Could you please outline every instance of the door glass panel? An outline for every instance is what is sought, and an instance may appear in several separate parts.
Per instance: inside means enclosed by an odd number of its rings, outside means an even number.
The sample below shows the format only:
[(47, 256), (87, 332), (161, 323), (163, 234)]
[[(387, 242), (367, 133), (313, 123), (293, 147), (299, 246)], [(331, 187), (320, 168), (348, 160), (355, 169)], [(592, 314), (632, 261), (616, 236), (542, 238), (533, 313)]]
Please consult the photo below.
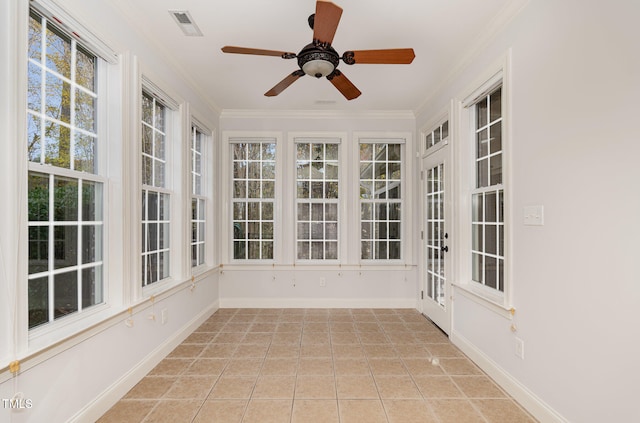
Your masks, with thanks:
[(444, 308), (445, 304), (445, 283), (446, 279), (444, 263), (444, 255), (441, 250), (445, 247), (444, 214), (444, 164), (442, 163), (426, 171), (427, 178), (426, 183), (426, 208), (427, 212), (426, 221), (426, 234), (425, 243), (427, 262), (426, 286), (427, 296)]

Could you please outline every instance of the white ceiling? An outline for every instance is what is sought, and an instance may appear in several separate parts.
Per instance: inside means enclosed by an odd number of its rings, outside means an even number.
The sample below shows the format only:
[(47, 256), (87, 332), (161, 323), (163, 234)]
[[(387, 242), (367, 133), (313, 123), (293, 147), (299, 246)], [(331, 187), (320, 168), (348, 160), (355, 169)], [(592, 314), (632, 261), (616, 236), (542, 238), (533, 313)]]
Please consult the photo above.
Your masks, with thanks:
[[(349, 66), (341, 62), (338, 68), (363, 92), (359, 98), (348, 102), (325, 78), (317, 80), (308, 76), (301, 78), (277, 97), (264, 97), (264, 93), (290, 73), (298, 69), (296, 60), (285, 60), (278, 57), (225, 54), (219, 49), (226, 45), (297, 52), (312, 40), (312, 32), (306, 20), (315, 10), (315, 0), (236, 0), (223, 2), (207, 0), (111, 0), (134, 26), (166, 53), (169, 60), (177, 64), (215, 109), (302, 110), (322, 109), (358, 111), (369, 110), (417, 110), (445, 78), (461, 65), (496, 26), (509, 19), (526, 0), (334, 0), (344, 10), (332, 46), (338, 51), (413, 47), (416, 57), (411, 65), (378, 65), (364, 64)], [(188, 10), (204, 37), (186, 37), (170, 15), (168, 10)]]

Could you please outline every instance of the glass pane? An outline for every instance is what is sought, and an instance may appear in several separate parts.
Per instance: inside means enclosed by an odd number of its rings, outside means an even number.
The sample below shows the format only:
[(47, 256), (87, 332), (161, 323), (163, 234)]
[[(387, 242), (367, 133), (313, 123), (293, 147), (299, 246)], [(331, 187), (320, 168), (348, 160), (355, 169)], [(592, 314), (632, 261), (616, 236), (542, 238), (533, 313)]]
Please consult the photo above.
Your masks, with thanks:
[(361, 258), (366, 260), (369, 259), (373, 259), (373, 242), (369, 241), (362, 241), (361, 244)]
[(29, 221), (49, 221), (49, 176), (44, 174), (30, 172), (28, 176), (28, 217)]
[(54, 318), (58, 318), (71, 313), (78, 311), (78, 278), (77, 271), (72, 271), (54, 275)]
[(260, 220), (260, 203), (256, 202), (251, 202), (247, 204), (248, 208), (248, 219), (251, 220)]
[(310, 211), (309, 204), (307, 203), (299, 203), (297, 206), (297, 219), (300, 221), (308, 221), (310, 217)]
[(338, 258), (338, 243), (336, 242), (327, 242), (325, 245), (325, 259), (334, 260)]
[(479, 188), (488, 186), (488, 159), (484, 159), (477, 162), (477, 167), (476, 180), (477, 182), (476, 187)]
[(371, 222), (362, 222), (361, 225), (361, 239), (372, 239), (373, 234), (372, 227), (373, 227)]
[(84, 309), (103, 302), (102, 268), (102, 266), (98, 266), (82, 270), (82, 308)]
[(156, 160), (153, 161), (154, 165), (154, 186), (159, 187), (164, 187), (165, 185), (165, 165), (163, 162)]
[(476, 128), (478, 129), (487, 125), (487, 100), (488, 99), (484, 98), (476, 104)]
[(233, 219), (236, 220), (244, 220), (247, 218), (246, 209), (246, 203), (242, 202), (234, 202), (233, 205)]
[(312, 222), (311, 225), (311, 238), (314, 239), (323, 239), (324, 237), (324, 224), (320, 222)]
[(247, 230), (248, 238), (251, 239), (260, 239), (260, 223), (258, 222), (248, 222), (247, 225)]
[(307, 161), (310, 160), (310, 144), (304, 143), (297, 143), (296, 146), (296, 159), (299, 160), (303, 160)]
[(324, 257), (324, 244), (321, 242), (311, 242), (311, 259), (323, 259)]
[(360, 160), (363, 161), (371, 161), (373, 158), (373, 145), (371, 144), (360, 144)]
[(91, 91), (95, 91), (95, 78), (96, 68), (95, 57), (77, 48), (76, 53), (76, 82)]
[(262, 148), (262, 160), (275, 160), (276, 148), (276, 147), (275, 143), (263, 143), (261, 144)]
[(267, 242), (262, 242), (262, 259), (273, 259), (273, 253), (274, 243), (269, 241)]
[(502, 183), (502, 156), (503, 155), (499, 154), (490, 158), (490, 185), (497, 185)]
[(269, 222), (266, 222), (262, 223), (262, 239), (273, 239), (273, 223)]
[(245, 242), (243, 241), (235, 241), (234, 244), (234, 259), (244, 259), (246, 258), (245, 247)]
[(472, 194), (472, 221), (477, 222), (482, 222), (484, 214), (483, 212), (484, 208), (484, 198), (483, 194)]
[(373, 218), (373, 207), (372, 203), (362, 203), (361, 206), (361, 220), (372, 220)]
[(249, 248), (248, 254), (248, 258), (251, 259), (260, 259), (260, 242), (258, 241), (249, 241), (248, 244), (248, 250)]
[(42, 121), (38, 118), (28, 113), (27, 118), (27, 142), (28, 160), (30, 161), (40, 163), (42, 156), (42, 141), (41, 128), (40, 126)]
[(100, 261), (102, 260), (102, 226), (94, 225), (87, 225), (82, 227), (82, 263), (90, 263)]
[(48, 277), (43, 277), (34, 279), (28, 281), (28, 297), (29, 329), (48, 322), (49, 311), (48, 292)]
[(485, 129), (476, 134), (476, 158), (480, 158), (488, 155), (489, 147), (489, 139), (488, 141), (489, 134), (489, 130)]
[(46, 66), (67, 78), (70, 78), (71, 74), (71, 46), (69, 38), (65, 36), (50, 25), (46, 29)]
[(502, 150), (502, 126), (501, 122), (493, 124), (490, 128), (490, 151), (492, 154), (498, 152)]
[(485, 225), (485, 252), (489, 254), (497, 254), (497, 225)]
[(298, 242), (297, 245), (297, 258), (302, 260), (309, 259), (310, 255), (310, 243), (306, 242)]
[(388, 259), (392, 260), (396, 260), (401, 258), (401, 243), (397, 241), (391, 241), (389, 242), (388, 253)]
[(153, 181), (153, 167), (152, 158), (143, 154), (142, 159), (142, 183), (145, 185), (152, 185)]
[(169, 268), (170, 260), (169, 252), (161, 252), (158, 256), (159, 260), (158, 262), (159, 276), (159, 280), (165, 279), (169, 277), (170, 276), (169, 272)]
[(485, 193), (485, 222), (496, 222), (496, 194), (495, 192)]
[(78, 221), (78, 181), (70, 178), (54, 177), (54, 220), (59, 221)]
[(273, 220), (274, 218), (274, 204), (271, 202), (262, 202), (262, 219), (265, 220)]
[(270, 198), (275, 198), (275, 183), (272, 181), (263, 181), (262, 184), (263, 190), (262, 194), (262, 198), (267, 198), (272, 199)]
[(27, 99), (27, 109), (38, 112), (41, 111), (42, 105), (42, 68), (30, 62), (28, 64), (28, 76)]
[(476, 251), (483, 251), (483, 225), (474, 224), (473, 226), (472, 224), (472, 249)]
[(247, 197), (246, 192), (246, 182), (244, 181), (234, 181), (234, 190), (233, 197), (236, 198), (245, 198)]
[(232, 148), (233, 150), (233, 159), (236, 160), (246, 160), (247, 158), (246, 149), (247, 151), (247, 144), (243, 144), (242, 143), (238, 144), (233, 144)]
[(262, 178), (265, 179), (275, 179), (275, 163), (271, 162), (263, 162), (262, 169)]
[(329, 204), (325, 204), (325, 221), (337, 221), (338, 219), (338, 209), (337, 204), (333, 203), (327, 203)]
[(247, 194), (248, 198), (255, 198), (253, 199), (261, 198), (261, 192), (260, 188), (261, 184), (259, 180), (257, 181), (248, 181), (247, 186)]
[(261, 144), (259, 143), (250, 143), (252, 144), (248, 144), (248, 159), (254, 161), (256, 160), (260, 160), (261, 156)]
[(251, 179), (260, 179), (261, 177), (261, 163), (259, 162), (249, 162), (248, 165), (248, 178)]
[(326, 160), (330, 160), (337, 161), (338, 159), (338, 149), (339, 145), (337, 144), (326, 144), (326, 148), (325, 150), (326, 156)]
[(472, 280), (481, 283), (482, 281), (481, 276), (482, 278), (482, 263), (483, 257), (482, 255), (473, 253), (472, 256)]
[(45, 80), (46, 88), (46, 95), (45, 99), (46, 103), (45, 108), (45, 115), (51, 118), (69, 124), (71, 119), (71, 87), (69, 83), (50, 73), (51, 72), (46, 72)]
[(28, 43), (29, 43), (28, 57), (35, 60), (39, 62), (41, 61), (42, 35), (42, 28), (41, 19), (39, 16), (32, 14), (29, 19)]
[(70, 168), (71, 161), (70, 140), (70, 130), (68, 127), (59, 125), (59, 124), (47, 122), (45, 132), (45, 163), (62, 168)]
[(299, 240), (303, 240), (310, 239), (310, 224), (308, 223), (300, 223), (300, 221), (297, 225), (297, 237)]
[(366, 181), (361, 181), (360, 184), (360, 198), (365, 199), (369, 199), (373, 198), (373, 186), (372, 182)]
[(49, 226), (30, 226), (28, 230), (29, 236), (29, 252), (28, 250), (29, 257), (28, 270), (29, 274), (44, 272), (48, 270), (49, 247)]
[(158, 197), (158, 193), (150, 191), (147, 191), (147, 219), (152, 221), (158, 219), (158, 203), (159, 205)]
[(324, 219), (324, 205), (321, 203), (315, 203), (311, 205), (311, 220), (314, 221), (323, 221)]
[(142, 101), (142, 121), (150, 125), (153, 125), (153, 99), (144, 93), (143, 92)]
[(401, 145), (399, 144), (389, 144), (388, 147), (388, 160), (391, 161), (401, 161)]
[(492, 122), (497, 119), (501, 117), (501, 89), (500, 87), (490, 95), (490, 118)]
[(448, 138), (448, 121), (445, 121), (442, 126), (442, 139), (444, 139)]
[(336, 223), (326, 223), (326, 230), (325, 239), (330, 240), (337, 240), (338, 238), (338, 227)]
[(96, 139), (94, 136), (77, 133), (76, 132), (74, 142), (74, 170), (92, 173), (96, 173), (96, 164), (95, 160), (96, 152)]
[(102, 184), (89, 181), (83, 181), (82, 196), (82, 221), (102, 221)]
[(234, 222), (234, 239), (246, 239), (247, 235), (246, 234), (246, 223), (244, 222)]
[[(165, 107), (156, 100), (155, 103), (154, 115), (155, 121), (153, 126), (158, 130), (164, 132), (165, 126)], [(155, 135), (158, 136), (158, 134)], [(157, 156), (160, 157), (162, 156)]]
[(493, 288), (497, 288), (497, 263), (496, 258), (485, 256), (485, 278), (484, 283), (485, 285)]
[(75, 106), (75, 125), (79, 128), (91, 132), (95, 132), (96, 105), (96, 101), (95, 97), (83, 91), (76, 89)]
[(387, 242), (385, 241), (376, 241), (378, 242), (374, 242), (375, 248), (375, 258), (384, 260), (388, 259)]
[(400, 222), (391, 222), (387, 225), (389, 225), (389, 231), (388, 235), (389, 239), (401, 239), (401, 229)]

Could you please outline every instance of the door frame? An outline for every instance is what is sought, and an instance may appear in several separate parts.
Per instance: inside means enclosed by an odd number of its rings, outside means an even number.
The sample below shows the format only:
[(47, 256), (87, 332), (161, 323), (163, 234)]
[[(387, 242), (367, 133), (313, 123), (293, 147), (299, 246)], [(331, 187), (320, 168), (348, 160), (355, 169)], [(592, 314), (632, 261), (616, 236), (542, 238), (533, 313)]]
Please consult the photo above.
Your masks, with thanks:
[[(444, 332), (450, 334), (452, 323), (452, 287), (454, 268), (454, 261), (456, 257), (453, 243), (455, 238), (453, 233), (454, 221), (453, 198), (455, 184), (454, 183), (453, 150), (451, 143), (451, 126), (449, 120), (449, 136), (430, 148), (423, 147), (421, 156), (419, 160), (421, 181), (420, 186), (420, 224), (421, 228), (420, 245), (420, 263), (419, 270), (420, 284), (420, 297), (419, 301), (421, 312)], [(448, 235), (446, 244), (449, 249), (445, 256), (445, 305), (444, 309), (427, 296), (427, 255), (428, 251), (426, 246), (427, 230), (426, 226), (427, 212), (426, 206), (427, 180), (427, 171), (440, 163), (444, 163), (444, 209), (445, 231)], [(442, 119), (438, 122), (442, 122), (448, 119)]]

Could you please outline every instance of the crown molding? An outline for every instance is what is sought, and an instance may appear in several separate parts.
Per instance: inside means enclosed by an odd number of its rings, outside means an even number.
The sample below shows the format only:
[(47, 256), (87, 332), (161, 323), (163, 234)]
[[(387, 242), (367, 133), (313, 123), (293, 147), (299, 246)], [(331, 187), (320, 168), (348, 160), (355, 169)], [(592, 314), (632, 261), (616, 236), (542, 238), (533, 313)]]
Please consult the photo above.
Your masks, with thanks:
[(233, 109), (224, 109), (220, 114), (220, 119), (246, 119), (250, 118), (255, 119), (336, 119), (344, 120), (363, 119), (373, 119), (377, 120), (381, 119), (394, 120), (415, 120), (415, 115), (413, 111), (409, 110), (387, 110), (365, 111), (325, 110), (255, 110)]

